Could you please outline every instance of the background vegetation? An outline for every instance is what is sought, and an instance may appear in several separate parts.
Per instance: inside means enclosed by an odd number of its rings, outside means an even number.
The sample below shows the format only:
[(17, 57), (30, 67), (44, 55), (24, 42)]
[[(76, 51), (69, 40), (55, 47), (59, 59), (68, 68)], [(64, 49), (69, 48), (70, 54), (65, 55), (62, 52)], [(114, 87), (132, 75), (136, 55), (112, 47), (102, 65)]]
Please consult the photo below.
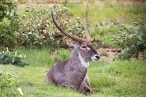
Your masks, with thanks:
[(16, 7), (17, 6), (15, 1), (14, 3), (13, 0), (1, 0), (0, 3), (0, 45), (1, 43), (0, 47), (8, 47), (12, 48), (16, 46), (16, 35), (15, 37), (14, 32), (18, 30), (19, 26), (18, 15)]
[[(67, 49), (67, 45), (63, 41), (68, 37), (64, 37), (56, 28), (52, 22), (50, 12), (53, 11), (56, 19), (60, 26), (70, 33), (84, 38), (84, 30), (86, 7), (84, 0), (44, 0), (40, 1), (34, 0), (19, 0), (17, 3), (12, 0), (2, 0), (0, 3), (0, 60), (0, 97), (9, 97), (10, 95), (13, 97), (37, 97), (61, 97), (59, 96), (68, 97), (81, 97), (85, 96), (69, 89), (63, 89), (49, 84), (45, 84), (43, 81), (48, 71), (51, 67), (55, 63), (60, 60), (66, 61), (69, 57), (71, 49)], [(91, 86), (94, 88), (95, 92), (91, 97), (116, 96), (132, 96), (145, 97), (146, 93), (146, 79), (145, 81), (146, 74), (145, 70), (146, 68), (145, 64), (146, 32), (146, 2), (143, 0), (139, 1), (133, 0), (126, 0), (128, 1), (120, 0), (88, 0), (87, 3), (88, 7), (89, 25), (89, 30), (92, 38), (92, 42), (95, 48), (122, 48), (120, 59), (128, 59), (136, 57), (137, 59), (143, 57), (141, 58), (145, 60), (133, 60), (129, 61), (116, 59), (118, 60), (111, 62), (102, 59), (95, 63), (91, 63), (88, 73), (91, 82)], [(111, 54), (107, 55), (107, 50), (103, 50), (99, 53), (110, 58), (116, 57)], [(24, 60), (20, 55), (26, 55)], [(29, 67), (27, 65), (29, 61)], [(15, 67), (20, 66), (22, 67)]]

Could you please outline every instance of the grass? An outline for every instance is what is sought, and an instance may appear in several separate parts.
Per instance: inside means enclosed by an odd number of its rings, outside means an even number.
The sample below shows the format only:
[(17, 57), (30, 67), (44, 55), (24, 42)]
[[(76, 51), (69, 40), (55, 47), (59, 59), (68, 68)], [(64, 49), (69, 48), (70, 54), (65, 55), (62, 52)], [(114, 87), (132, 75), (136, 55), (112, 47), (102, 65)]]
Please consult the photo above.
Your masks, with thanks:
[[(103, 60), (101, 60), (97, 62), (91, 62), (88, 72), (92, 88), (94, 88), (95, 92), (90, 96), (93, 97), (111, 97), (115, 96), (126, 97), (145, 97), (146, 93), (145, 91), (146, 89), (146, 79), (145, 81), (146, 75), (146, 70), (145, 72), (146, 67), (145, 62), (146, 64), (146, 60), (141, 61), (135, 60), (130, 62), (121, 60), (110, 63)], [(29, 61), (31, 66), (27, 66), (23, 68), (18, 67), (11, 65), (0, 65), (1, 70), (4, 71), (8, 72), (16, 76), (18, 76), (20, 83), (20, 87), (25, 95), (27, 97), (79, 97), (84, 97), (83, 95), (79, 93), (69, 89), (65, 89), (49, 84), (45, 84), (43, 81), (48, 71), (51, 67), (51, 66), (57, 62), (57, 60), (65, 60), (69, 57), (70, 50), (60, 49), (62, 50), (55, 51), (58, 53), (53, 53), (49, 50), (48, 49), (34, 50), (21, 49), (20, 48), (19, 53), (26, 54), (27, 58), (25, 60)]]
[[(142, 18), (144, 19), (146, 15), (145, 13), (146, 7), (138, 4), (133, 3), (128, 5), (123, 4), (123, 2), (112, 2), (109, 0), (103, 0), (105, 1), (101, 1), (98, 3), (89, 3), (88, 8), (89, 18), (89, 22), (95, 24), (95, 23), (98, 24), (102, 22), (106, 22), (110, 21), (121, 22), (131, 23), (131, 21), (134, 21), (138, 19), (138, 18)], [(81, 4), (68, 4), (67, 7), (68, 7), (72, 10), (70, 10), (73, 15), (73, 16), (78, 17), (78, 16), (85, 17), (86, 6)], [(133, 18), (130, 17), (132, 16)], [(79, 9), (81, 10), (78, 10)]]

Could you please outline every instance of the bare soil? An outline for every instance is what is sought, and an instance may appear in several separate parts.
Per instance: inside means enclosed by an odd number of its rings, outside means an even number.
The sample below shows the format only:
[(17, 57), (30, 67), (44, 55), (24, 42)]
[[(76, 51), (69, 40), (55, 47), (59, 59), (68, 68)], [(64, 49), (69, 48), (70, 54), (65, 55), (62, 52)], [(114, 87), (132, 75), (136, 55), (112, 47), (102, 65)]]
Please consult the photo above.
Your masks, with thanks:
[[(100, 55), (101, 56), (101, 60), (106, 60), (104, 61), (110, 62), (114, 61), (119, 58), (118, 57), (120, 54), (121, 56), (121, 48), (116, 48), (108, 47), (106, 48), (101, 48), (97, 49), (97, 51)], [(144, 60), (146, 57), (146, 49), (144, 52), (140, 52), (139, 55), (138, 59), (140, 60)], [(132, 58), (129, 59), (131, 60), (137, 60), (133, 54)], [(105, 53), (102, 53), (103, 52)], [(143, 53), (144, 53), (144, 54), (143, 55)]]
[[(36, 7), (53, 7), (54, 5), (54, 3), (51, 3), (47, 4), (18, 4), (18, 7), (21, 8), (25, 8), (29, 6)], [(56, 4), (56, 6), (61, 6), (61, 4)]]
[[(132, 0), (118, 0), (120, 1), (116, 0), (112, 0), (109, 2), (116, 3), (114, 2), (119, 2), (120, 3), (121, 2), (125, 5), (127, 6), (131, 4), (137, 4), (145, 6), (146, 4), (146, 0), (136, 0), (138, 1), (134, 0), (136, 1)], [(18, 7), (27, 8), (25, 7), (31, 6), (35, 7), (39, 6), (44, 7), (50, 7), (54, 6), (54, 3), (49, 3), (43, 4), (45, 3), (41, 4), (37, 4), (31, 3), (33, 4), (18, 4)], [(106, 1), (99, 1), (95, 0), (94, 3), (98, 5), (101, 4), (99, 5), (104, 5)], [(86, 2), (85, 2), (81, 3), (83, 4), (83, 6), (86, 6)], [(57, 6), (60, 6), (62, 4), (56, 3)], [(80, 3), (76, 3), (79, 4), (82, 4)], [(77, 4), (75, 3), (73, 3), (73, 4)]]
[[(121, 49), (119, 48), (115, 48), (109, 47), (107, 48), (101, 48), (97, 49), (97, 51), (100, 55), (101, 56), (101, 60), (104, 60), (110, 62), (114, 61), (117, 57), (118, 59), (118, 57), (121, 53)], [(105, 53), (102, 53), (103, 52)]]

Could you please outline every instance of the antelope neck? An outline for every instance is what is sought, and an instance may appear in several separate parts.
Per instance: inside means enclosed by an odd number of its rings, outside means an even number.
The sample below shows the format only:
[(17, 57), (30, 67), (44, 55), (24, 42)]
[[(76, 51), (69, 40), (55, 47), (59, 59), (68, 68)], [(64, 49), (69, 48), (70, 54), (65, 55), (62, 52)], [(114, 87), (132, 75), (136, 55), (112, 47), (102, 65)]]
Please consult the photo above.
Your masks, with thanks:
[(89, 67), (89, 62), (87, 62), (83, 59), (85, 58), (82, 58), (82, 57), (79, 52), (79, 58), (82, 65), (87, 68)]

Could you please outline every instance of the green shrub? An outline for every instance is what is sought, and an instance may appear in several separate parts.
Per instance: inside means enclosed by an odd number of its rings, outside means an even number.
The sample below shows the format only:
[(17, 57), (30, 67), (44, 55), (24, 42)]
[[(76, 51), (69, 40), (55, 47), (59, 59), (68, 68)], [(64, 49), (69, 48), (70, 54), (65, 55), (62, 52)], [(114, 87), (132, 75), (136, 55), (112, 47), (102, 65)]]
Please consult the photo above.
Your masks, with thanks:
[(16, 38), (14, 34), (16, 30), (17, 31), (19, 27), (18, 14), (16, 10), (16, 2), (13, 1), (15, 0), (1, 0), (0, 3), (0, 44), (1, 44), (0, 46), (12, 48), (12, 47), (16, 46), (16, 41), (17, 43)]
[(124, 59), (128, 59), (132, 57), (135, 57), (132, 55), (136, 55), (135, 56), (138, 60), (139, 54), (141, 52), (143, 52), (143, 56), (145, 54), (144, 52), (146, 48), (146, 24), (144, 22), (143, 23), (141, 19), (140, 20), (139, 18), (137, 22), (133, 22), (135, 23), (131, 26), (130, 27), (123, 24), (122, 24), (120, 29), (119, 32), (118, 36), (114, 36), (113, 39), (113, 41), (122, 48), (121, 56), (120, 57)]
[(23, 94), (20, 89), (19, 86), (19, 84), (18, 77), (15, 76), (11, 74), (3, 72), (0, 71), (0, 97), (21, 97)]
[(19, 31), (17, 32), (18, 34), (18, 40), (17, 38), (19, 45), (21, 45), (30, 48), (34, 47), (41, 48), (47, 46), (61, 45), (64, 46), (64, 42), (63, 42), (65, 37), (61, 34), (55, 26), (52, 20), (51, 15), (51, 10), (53, 11), (55, 16), (56, 20), (60, 26), (68, 32), (70, 33), (78, 36), (80, 37), (84, 36), (81, 34), (84, 33), (84, 28), (80, 21), (81, 21), (81, 18), (78, 17), (76, 20), (72, 21), (68, 12), (69, 9), (65, 7), (62, 7), (64, 8), (53, 6), (55, 7), (51, 7), (48, 9), (42, 9), (38, 7), (27, 7), (25, 10), (25, 12), (21, 20), (21, 23)]
[(24, 62), (23, 59), (25, 56), (20, 55), (22, 54), (18, 55), (17, 54), (17, 50), (14, 54), (14, 52), (10, 52), (8, 49), (5, 51), (0, 52), (0, 63), (5, 64), (11, 64), (17, 66), (24, 67), (25, 65), (29, 65), (29, 63), (28, 62)]

